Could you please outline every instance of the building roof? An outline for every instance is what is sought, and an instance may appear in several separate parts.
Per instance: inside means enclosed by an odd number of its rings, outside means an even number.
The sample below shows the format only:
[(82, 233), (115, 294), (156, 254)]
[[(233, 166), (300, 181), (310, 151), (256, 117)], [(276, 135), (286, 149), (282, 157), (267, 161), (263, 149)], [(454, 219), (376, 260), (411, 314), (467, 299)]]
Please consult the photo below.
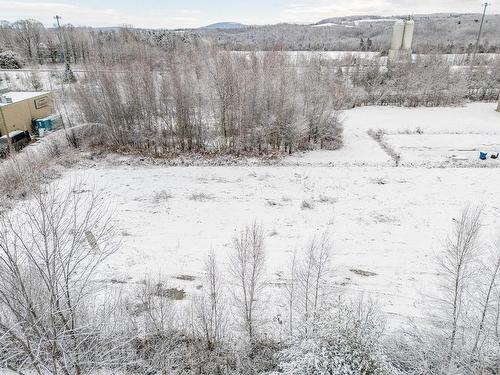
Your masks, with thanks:
[(35, 98), (41, 96), (49, 94), (51, 92), (46, 91), (42, 92), (15, 92), (11, 91), (3, 94), (0, 96), (8, 97), (12, 99), (12, 103), (1, 103), (0, 101), (0, 106), (5, 106), (14, 103), (29, 99)]

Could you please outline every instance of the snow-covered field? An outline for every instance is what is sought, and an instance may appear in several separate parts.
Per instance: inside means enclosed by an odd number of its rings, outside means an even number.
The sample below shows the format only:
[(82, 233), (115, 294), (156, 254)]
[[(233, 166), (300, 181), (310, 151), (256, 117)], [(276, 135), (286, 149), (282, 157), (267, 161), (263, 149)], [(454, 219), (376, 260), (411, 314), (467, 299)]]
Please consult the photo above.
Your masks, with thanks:
[(490, 166), (500, 166), (500, 162), (491, 160), (479, 161), (479, 151), (494, 153), (500, 150), (500, 113), (495, 111), (496, 105), (492, 103), (473, 103), (462, 107), (426, 108), (380, 107), (362, 107), (344, 112), (344, 148), (338, 152), (318, 151), (297, 154), (288, 159), (288, 163), (319, 165), (340, 165), (389, 166), (394, 164), (390, 157), (368, 136), (367, 131), (382, 129), (386, 134), (386, 140), (401, 156), (401, 166), (471, 166), (475, 167)]
[[(468, 201), (485, 205), (483, 240), (491, 241), (497, 233), (500, 216), (500, 168), (476, 168), (483, 165), (493, 167), (498, 161), (477, 162), (476, 148), (500, 149), (500, 113), (494, 112), (494, 104), (473, 104), (465, 107), (412, 109), (383, 107), (358, 108), (345, 113), (345, 147), (338, 151), (319, 151), (292, 156), (276, 166), (168, 167), (113, 165), (103, 162), (87, 163), (67, 173), (59, 183), (62, 187), (76, 180), (83, 180), (88, 188), (98, 188), (113, 208), (115, 223), (122, 238), (119, 251), (111, 257), (102, 273), (102, 280), (124, 282), (131, 285), (149, 275), (161, 274), (169, 278), (171, 287), (183, 288), (191, 296), (200, 282), (205, 257), (212, 250), (225, 262), (232, 238), (244, 225), (257, 221), (263, 225), (266, 234), (268, 297), (273, 301), (268, 305), (270, 314), (279, 313), (281, 292), (287, 265), (294, 250), (303, 248), (312, 237), (328, 231), (333, 241), (331, 287), (333, 293), (364, 293), (376, 300), (395, 322), (411, 317), (423, 318), (427, 310), (429, 298), (437, 288), (435, 256), (441, 249), (455, 217)], [(398, 167), (366, 132), (369, 128), (386, 130), (389, 143), (402, 152), (402, 167)], [(428, 168), (449, 160), (452, 155), (466, 159), (466, 168)]]

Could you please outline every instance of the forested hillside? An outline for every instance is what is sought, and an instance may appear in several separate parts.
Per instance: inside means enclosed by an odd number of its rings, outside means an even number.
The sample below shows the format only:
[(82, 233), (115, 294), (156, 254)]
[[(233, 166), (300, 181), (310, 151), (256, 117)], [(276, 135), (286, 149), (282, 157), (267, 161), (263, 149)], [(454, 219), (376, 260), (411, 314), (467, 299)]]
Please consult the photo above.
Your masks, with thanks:
[[(125, 27), (98, 29), (63, 25), (60, 30), (46, 27), (36, 20), (21, 20), (11, 23), (4, 21), (0, 23), (0, 53), (14, 52), (27, 62), (50, 63), (62, 62), (63, 50), (67, 50), (69, 59), (74, 63), (87, 62), (93, 57), (107, 63), (121, 61), (138, 48), (159, 47), (164, 50), (171, 50), (181, 45), (217, 44), (225, 49), (234, 50), (279, 50), (302, 51), (364, 51), (387, 52), (394, 18), (378, 18), (364, 16), (326, 19), (312, 25), (280, 24), (275, 25), (253, 26), (240, 25), (236, 28), (206, 28), (183, 30), (150, 30)], [(480, 14), (455, 14), (451, 15), (415, 15), (416, 26), (413, 48), (413, 53), (471, 53), (479, 30)], [(500, 51), (500, 15), (488, 15), (485, 20), (481, 41), (478, 47), (478, 53), (496, 53)]]

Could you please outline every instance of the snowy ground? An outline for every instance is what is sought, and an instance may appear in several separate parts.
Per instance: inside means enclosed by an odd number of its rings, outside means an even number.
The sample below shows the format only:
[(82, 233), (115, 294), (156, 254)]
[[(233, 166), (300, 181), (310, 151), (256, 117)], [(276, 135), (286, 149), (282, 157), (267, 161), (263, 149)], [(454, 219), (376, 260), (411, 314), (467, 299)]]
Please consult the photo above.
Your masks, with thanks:
[(390, 157), (368, 136), (367, 131), (382, 129), (387, 134), (386, 140), (401, 156), (401, 166), (470, 166), (474, 167), (485, 166), (500, 166), (500, 160), (479, 161), (479, 150), (494, 153), (500, 151), (500, 113), (496, 112), (494, 103), (474, 103), (461, 107), (427, 108), (379, 107), (367, 106), (344, 112), (344, 148), (338, 152), (318, 151), (297, 154), (288, 159), (287, 163), (296, 163), (308, 165), (340, 165), (389, 166), (394, 164)]
[[(162, 167), (139, 169), (120, 169), (95, 168), (71, 173), (65, 181), (84, 178), (89, 186), (95, 185), (113, 205), (116, 224), (122, 236), (122, 244), (118, 253), (112, 257), (103, 278), (137, 283), (147, 275), (162, 274), (173, 278), (179, 275), (201, 276), (203, 260), (211, 249), (224, 260), (233, 235), (246, 224), (255, 220), (263, 224), (266, 231), (268, 280), (271, 284), (280, 282), (292, 252), (304, 246), (313, 236), (329, 230), (334, 241), (332, 284), (345, 291), (366, 291), (381, 303), (386, 312), (406, 316), (420, 316), (425, 294), (434, 288), (433, 256), (440, 249), (456, 215), (466, 202), (482, 202), (486, 205), (485, 221), (492, 229), (500, 217), (500, 201), (496, 187), (500, 185), (500, 174), (494, 169), (452, 169), (329, 167)], [(192, 292), (199, 281), (183, 282), (172, 279), (173, 284)], [(374, 276), (360, 276), (350, 270), (374, 272)], [(312, 201), (313, 209), (302, 209), (303, 200)], [(206, 200), (196, 200), (191, 197), (197, 194), (207, 194)]]
[[(112, 166), (103, 162), (82, 166), (67, 173), (59, 184), (63, 186), (82, 179), (89, 188), (97, 187), (114, 208), (114, 219), (122, 240), (119, 251), (109, 260), (102, 274), (102, 279), (134, 285), (148, 275), (161, 274), (169, 278), (171, 287), (183, 288), (191, 296), (201, 282), (204, 258), (212, 249), (223, 262), (231, 246), (231, 239), (243, 226), (254, 221), (262, 223), (266, 233), (268, 297), (273, 299), (268, 306), (271, 314), (279, 313), (280, 298), (287, 265), (294, 250), (303, 248), (312, 237), (328, 230), (333, 240), (332, 267), (330, 285), (334, 293), (363, 293), (375, 298), (395, 322), (426, 317), (429, 298), (437, 289), (435, 256), (440, 250), (457, 214), (467, 202), (484, 204), (484, 241), (491, 241), (497, 233), (500, 216), (500, 174), (498, 168), (479, 168), (475, 148), (500, 149), (500, 113), (494, 112), (494, 104), (474, 104), (461, 108), (413, 108), (367, 107), (345, 112), (345, 148), (334, 152), (318, 151), (290, 157), (277, 166), (188, 167)], [(409, 166), (395, 168), (392, 160), (366, 132), (370, 128), (387, 130), (387, 140), (401, 152)], [(451, 154), (466, 158), (468, 168), (428, 168), (449, 159)], [(177, 279), (182, 275), (195, 277), (192, 281)], [(303, 201), (310, 201), (312, 208), (302, 208)], [(423, 134), (414, 133), (418, 126)], [(494, 166), (494, 160), (483, 165)]]

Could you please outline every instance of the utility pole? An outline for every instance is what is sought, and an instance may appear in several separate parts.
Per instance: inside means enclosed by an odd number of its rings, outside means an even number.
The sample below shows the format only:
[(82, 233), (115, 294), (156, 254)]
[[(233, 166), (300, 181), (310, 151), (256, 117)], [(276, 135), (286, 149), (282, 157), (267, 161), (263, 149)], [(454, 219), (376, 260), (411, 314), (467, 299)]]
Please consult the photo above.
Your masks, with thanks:
[(58, 30), (60, 28), (60, 24), (59, 21), (61, 18), (61, 17), (57, 15), (53, 18), (55, 18), (58, 26)]
[(61, 33), (60, 19), (63, 18), (58, 15), (57, 15), (53, 18), (56, 19), (58, 30), (59, 37), (59, 41), (62, 47), (63, 51), (63, 58), (65, 62), (65, 63), (69, 64), (67, 60), (65, 42), (64, 44), (63, 39)]
[[(64, 81), (68, 78), (71, 73), (71, 75), (73, 74), (70, 68), (70, 65), (69, 60), (67, 57), (66, 42), (64, 41), (63, 43), (63, 37), (62, 39), (61, 31), (60, 20), (62, 17), (58, 15), (57, 15), (53, 17), (56, 19), (58, 30), (59, 40), (63, 50), (63, 57), (65, 65), (64, 76), (63, 80), (61, 83), (61, 90), (63, 94), (63, 98), (65, 97), (64, 88)], [(62, 123), (63, 127), (65, 131), (66, 137), (68, 137), (66, 126), (63, 118), (61, 115)], [(63, 104), (65, 109), (66, 109), (65, 105)], [(64, 103), (64, 98), (63, 101)]]
[(471, 67), (472, 67), (474, 62), (477, 51), (477, 50), (481, 35), (484, 21), (485, 16), (487, 7), (491, 4), (487, 3), (486, 1), (483, 5), (483, 7), (484, 7), (482, 16), (479, 30), (475, 45), (472, 58), (471, 61)]

